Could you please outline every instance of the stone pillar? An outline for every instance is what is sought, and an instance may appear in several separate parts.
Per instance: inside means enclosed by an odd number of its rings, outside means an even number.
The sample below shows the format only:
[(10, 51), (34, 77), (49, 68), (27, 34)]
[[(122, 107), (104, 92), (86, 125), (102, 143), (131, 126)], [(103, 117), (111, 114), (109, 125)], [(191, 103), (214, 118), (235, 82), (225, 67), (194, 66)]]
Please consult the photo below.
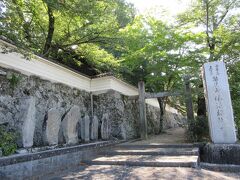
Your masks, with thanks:
[(92, 122), (91, 125), (91, 140), (97, 140), (98, 138), (98, 129), (99, 121), (97, 117), (98, 116), (93, 116)]
[(35, 115), (36, 111), (35, 105), (35, 101), (34, 97), (30, 97), (29, 99), (25, 99), (23, 104), (21, 107), (23, 112), (23, 116), (21, 118), (23, 123), (22, 132), (22, 138), (23, 146), (24, 148), (28, 148), (33, 146), (33, 138), (35, 129), (36, 119)]
[(101, 138), (104, 140), (108, 140), (110, 137), (110, 133), (111, 131), (109, 121), (109, 116), (106, 112), (104, 115), (103, 113), (101, 128)]
[(57, 108), (53, 108), (49, 110), (47, 114), (46, 128), (44, 133), (45, 135), (45, 140), (48, 145), (57, 145), (58, 143), (58, 136), (61, 123), (61, 120), (64, 110), (63, 108), (55, 109)]
[(191, 89), (190, 78), (189, 76), (185, 76), (184, 78), (185, 96), (185, 101), (187, 113), (187, 118), (189, 126), (190, 125), (190, 123), (191, 125), (194, 120), (194, 114), (193, 109), (192, 96)]
[(78, 123), (79, 121), (81, 116), (80, 114), (80, 110), (79, 106), (74, 105), (69, 111), (64, 118), (62, 122), (63, 134), (65, 138), (67, 144), (74, 144), (78, 143), (77, 122)]
[(146, 112), (145, 95), (145, 86), (143, 81), (141, 81), (138, 83), (139, 97), (139, 104), (140, 120), (140, 134), (142, 139), (147, 139), (147, 127)]
[(90, 123), (90, 119), (88, 115), (86, 113), (85, 117), (81, 120), (81, 139), (85, 142), (89, 142), (90, 138), (89, 137), (89, 129), (90, 131), (89, 127)]
[(237, 139), (232, 106), (230, 94), (227, 74), (226, 69), (224, 62), (217, 61), (219, 62), (212, 62), (204, 64), (203, 68), (204, 84), (204, 90), (207, 107), (209, 124), (210, 129), (210, 133), (213, 143), (220, 143), (225, 144), (236, 143)]

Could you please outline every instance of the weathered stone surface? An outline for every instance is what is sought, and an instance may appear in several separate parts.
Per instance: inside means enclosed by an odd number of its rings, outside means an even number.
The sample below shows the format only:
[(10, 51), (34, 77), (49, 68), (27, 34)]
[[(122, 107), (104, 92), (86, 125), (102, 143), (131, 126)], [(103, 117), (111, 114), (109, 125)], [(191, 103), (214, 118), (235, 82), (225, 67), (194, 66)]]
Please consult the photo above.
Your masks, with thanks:
[(233, 112), (230, 94), (227, 74), (226, 69), (224, 62), (210, 62), (203, 65), (204, 72), (204, 76), (205, 96), (207, 105), (208, 115), (210, 130), (211, 138), (214, 143), (233, 143), (237, 142), (235, 125), (234, 121)]
[(29, 153), (28, 149), (21, 148), (21, 149), (16, 150), (16, 153), (19, 154), (25, 154)]
[(19, 135), (17, 138), (17, 143), (19, 147), (31, 147), (33, 142), (32, 138), (35, 131), (37, 117), (35, 115), (36, 111), (35, 104), (35, 98), (31, 96), (32, 97), (25, 97), (17, 98), (6, 95), (4, 96), (0, 96), (0, 124), (5, 124), (7, 128), (9, 128), (15, 130)]
[[(128, 130), (126, 131), (128, 139), (130, 139), (138, 137), (139, 133), (137, 130), (138, 126), (139, 113), (138, 112), (138, 105), (137, 101), (134, 100), (130, 101), (126, 97), (115, 91), (108, 91), (110, 92), (96, 96), (94, 96), (94, 115), (95, 115), (100, 118), (100, 123), (102, 120), (103, 114), (107, 113), (106, 112), (110, 112), (106, 114), (108, 114), (109, 118), (109, 122), (111, 125), (111, 136), (120, 139), (122, 139), (121, 126), (120, 126), (124, 121)], [(101, 134), (101, 131), (102, 127), (99, 123), (100, 128), (99, 130)]]
[(57, 145), (53, 145), (49, 146), (37, 147), (31, 148), (31, 153), (42, 152), (43, 151), (52, 150), (57, 148)]
[(80, 163), (84, 161), (90, 160), (96, 157), (99, 152), (102, 151), (103, 147), (106, 146), (109, 148), (109, 145), (114, 145), (115, 143), (107, 141), (109, 142), (100, 142), (82, 145), (77, 145), (73, 147), (65, 147), (60, 149), (56, 149), (35, 153), (21, 154), (4, 158), (1, 158), (0, 165), (0, 179), (5, 180), (12, 179), (10, 180), (41, 179), (52, 179), (48, 175), (57, 174), (67, 169), (71, 170), (73, 166), (74, 167), (79, 167)]
[(14, 118), (14, 114), (16, 114), (18, 112), (17, 107), (19, 107), (19, 100), (16, 99), (8, 95), (6, 96), (0, 96), (0, 125), (3, 124), (8, 124), (13, 127), (15, 124), (16, 118)]
[(125, 140), (127, 139), (127, 131), (126, 133), (127, 129), (126, 131), (127, 127), (124, 125), (126, 124), (122, 124), (120, 125), (122, 138)]
[(89, 130), (90, 132), (90, 119), (88, 115), (86, 114), (82, 120), (81, 121), (81, 139), (85, 142), (89, 142), (90, 138), (89, 134), (90, 136)]
[(35, 114), (36, 114), (35, 101), (34, 97), (31, 97), (25, 101), (26, 108), (23, 109), (24, 112), (22, 117), (23, 125), (22, 131), (23, 147), (28, 148), (28, 147), (32, 147), (33, 143), (34, 130), (35, 130), (36, 117)]
[(4, 76), (8, 74), (4, 71), (2, 70), (1, 70), (0, 71), (0, 75)]
[(178, 112), (177, 110), (173, 108), (168, 105), (166, 105), (166, 108), (165, 108), (163, 125), (164, 129), (175, 128), (185, 124), (187, 124), (187, 119)]
[(80, 110), (79, 106), (74, 105), (69, 111), (64, 118), (62, 122), (63, 134), (65, 138), (67, 144), (74, 144), (78, 143), (78, 137), (77, 128), (77, 124), (81, 117)]
[(106, 112), (104, 115), (103, 113), (101, 128), (101, 138), (104, 140), (108, 140), (110, 137), (111, 129), (109, 120), (109, 116)]
[[(45, 129), (46, 121), (46, 114), (50, 109), (54, 108), (58, 109), (63, 108), (66, 113), (74, 105), (79, 106), (81, 114), (90, 114), (91, 108), (90, 97), (90, 93), (88, 92), (72, 88), (60, 83), (54, 83), (35, 76), (27, 76), (13, 70), (7, 69), (0, 67), (0, 69), (8, 74), (15, 74), (19, 77), (21, 77), (15, 88), (11, 87), (9, 80), (6, 76), (0, 76), (0, 124), (6, 124), (10, 128), (19, 132), (18, 146), (23, 147), (22, 138), (22, 130), (24, 122), (23, 116), (28, 112), (28, 106), (25, 102), (25, 99), (29, 99), (30, 96), (34, 97), (36, 109), (35, 110), (35, 127), (33, 141), (35, 147), (46, 146), (46, 133)], [(124, 139), (131, 139), (139, 137), (139, 127), (138, 123), (139, 117), (139, 113), (138, 102), (135, 100), (130, 100), (125, 96), (115, 91), (108, 91), (107, 93), (96, 95), (94, 95), (93, 107), (94, 115), (100, 118), (102, 117), (104, 113), (108, 112), (110, 128), (111, 129), (110, 134), (111, 138)], [(159, 109), (151, 106), (147, 106), (148, 133), (157, 133), (159, 130)], [(59, 133), (58, 143), (63, 144), (66, 142), (64, 137), (63, 128), (60, 128)], [(77, 127), (78, 135), (80, 140), (81, 134), (80, 128)], [(101, 127), (99, 123), (98, 127), (99, 135), (101, 131)], [(99, 119), (100, 124), (101, 119)]]
[[(125, 134), (128, 139), (139, 138), (139, 115), (138, 100), (130, 100), (126, 97), (115, 91), (110, 91), (106, 93), (98, 95), (99, 96), (94, 96), (94, 113), (97, 117), (101, 117), (104, 113), (108, 112), (109, 117), (109, 121), (111, 125), (111, 136), (120, 139), (124, 139)], [(160, 111), (158, 108), (148, 105), (146, 107), (147, 111), (146, 111), (148, 126), (148, 134), (159, 134), (159, 129)], [(177, 112), (172, 109), (166, 112), (168, 115), (164, 117), (164, 129), (172, 127), (176, 127), (181, 124), (185, 124), (184, 117)], [(122, 123), (125, 126), (121, 126)], [(173, 117), (173, 119), (169, 119)]]
[(61, 119), (64, 112), (64, 109), (62, 108), (57, 108), (59, 109), (53, 108), (49, 110), (47, 114), (46, 128), (45, 131), (45, 140), (48, 145), (54, 145), (58, 144), (58, 136), (61, 123)]
[(208, 143), (210, 144), (206, 144), (201, 150), (201, 161), (210, 163), (219, 164), (231, 164), (240, 165), (240, 144), (216, 144)]
[(91, 123), (91, 140), (97, 140), (98, 138), (98, 131), (99, 121), (97, 117), (98, 116), (94, 116)]

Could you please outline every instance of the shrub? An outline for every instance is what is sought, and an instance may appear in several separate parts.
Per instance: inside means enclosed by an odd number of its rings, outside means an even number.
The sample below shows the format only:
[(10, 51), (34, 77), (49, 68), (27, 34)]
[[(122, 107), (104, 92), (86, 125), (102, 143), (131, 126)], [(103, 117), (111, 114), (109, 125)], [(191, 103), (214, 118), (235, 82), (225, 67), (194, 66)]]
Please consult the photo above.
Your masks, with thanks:
[(13, 130), (6, 130), (6, 127), (0, 127), (0, 148), (2, 149), (3, 155), (7, 156), (8, 155), (12, 154), (16, 151), (17, 147), (16, 141), (17, 137), (16, 131), (15, 133)]
[(208, 122), (207, 118), (203, 116), (199, 116), (190, 124), (188, 129), (188, 133), (187, 135), (189, 140), (193, 142), (202, 142), (209, 141), (209, 129)]

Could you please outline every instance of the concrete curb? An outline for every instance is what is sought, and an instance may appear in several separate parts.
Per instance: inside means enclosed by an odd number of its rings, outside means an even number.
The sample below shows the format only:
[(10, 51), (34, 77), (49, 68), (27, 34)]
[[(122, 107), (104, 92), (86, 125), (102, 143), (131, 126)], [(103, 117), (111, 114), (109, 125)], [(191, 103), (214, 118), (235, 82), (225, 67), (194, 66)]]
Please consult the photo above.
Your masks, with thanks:
[(145, 152), (140, 150), (138, 151), (129, 151), (131, 150), (125, 151), (115, 151), (117, 150), (121, 150), (120, 148), (118, 149), (112, 149), (104, 151), (99, 153), (101, 155), (109, 156), (116, 155), (144, 155), (161, 156), (198, 156), (199, 154), (199, 152), (197, 148), (192, 149), (188, 149), (182, 148), (179, 152), (180, 148), (165, 148), (164, 150), (160, 149), (156, 151), (147, 151)]
[(134, 149), (138, 148), (136, 149), (141, 148), (139, 149), (146, 148), (192, 148), (197, 147), (192, 144), (162, 144), (146, 145), (135, 145), (121, 144), (116, 146), (118, 148), (125, 148)]
[(77, 145), (73, 146), (66, 147), (53, 149), (51, 150), (47, 150), (39, 152), (33, 153), (19, 154), (15, 154), (10, 156), (2, 157), (0, 159), (0, 167), (14, 164), (31, 161), (45, 158), (67, 154), (76, 152), (84, 150), (101, 148), (109, 146), (112, 146), (120, 143), (127, 142), (123, 140), (124, 141), (109, 141), (97, 142), (86, 144)]
[(89, 165), (116, 165), (133, 166), (150, 167), (183, 167), (196, 168), (198, 167), (197, 162), (146, 162), (128, 161), (85, 161), (83, 162)]
[(239, 174), (240, 170), (240, 165), (226, 164), (219, 164), (203, 163), (198, 164), (200, 165), (200, 168), (213, 171), (226, 172), (238, 172)]

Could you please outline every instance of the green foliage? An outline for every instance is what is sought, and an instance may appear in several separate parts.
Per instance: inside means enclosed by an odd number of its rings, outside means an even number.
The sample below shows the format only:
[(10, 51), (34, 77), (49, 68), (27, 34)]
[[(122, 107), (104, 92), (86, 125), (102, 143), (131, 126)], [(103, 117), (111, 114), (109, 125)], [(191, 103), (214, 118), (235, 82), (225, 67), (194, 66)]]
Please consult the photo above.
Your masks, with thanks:
[(21, 79), (21, 76), (20, 75), (12, 74), (11, 75), (8, 79), (10, 83), (10, 87), (13, 89), (17, 86)]
[(181, 87), (182, 87), (182, 76), (186, 74), (195, 72), (201, 66), (201, 62), (197, 61), (201, 55), (195, 53), (192, 47), (197, 45), (202, 42), (203, 37), (201, 33), (195, 34), (172, 25), (168, 25), (159, 20), (149, 17), (142, 17), (140, 16), (135, 19), (134, 23), (128, 26), (120, 32), (125, 40), (125, 44), (122, 49), (123, 53), (122, 58), (122, 66), (126, 68), (124, 77), (135, 84), (141, 79), (146, 81), (147, 91), (167, 91)]
[(185, 12), (181, 14), (178, 18), (179, 22), (185, 26), (192, 26), (196, 28), (200, 31), (205, 33), (205, 43), (204, 41), (205, 49), (205, 61), (217, 61), (221, 60), (226, 62), (233, 61), (237, 60), (240, 54), (239, 47), (239, 36), (240, 30), (239, 19), (240, 15), (239, 11), (240, 5), (239, 1), (235, 0), (203, 0), (196, 0), (192, 2), (192, 6)]
[[(171, 24), (161, 21), (161, 19), (142, 15), (135, 17), (135, 10), (133, 6), (123, 0), (100, 0), (96, 1), (82, 0), (74, 0), (70, 1), (60, 0), (3, 0), (0, 5), (3, 5), (5, 10), (0, 12), (1, 24), (0, 35), (2, 35), (15, 44), (28, 49), (33, 52), (45, 57), (49, 57), (74, 69), (90, 76), (106, 72), (114, 72), (120, 77), (135, 85), (141, 80), (146, 81), (146, 90), (152, 92), (182, 90), (183, 86), (182, 77), (186, 74), (192, 76), (193, 90), (197, 92), (201, 83), (200, 72), (200, 67), (206, 62), (216, 60), (220, 60), (230, 64), (234, 64), (238, 61), (240, 54), (240, 34), (239, 13), (240, 3), (236, 0), (194, 0), (191, 7), (177, 17), (175, 24)], [(240, 67), (234, 65), (229, 68), (230, 83), (232, 91), (233, 106), (237, 125), (240, 131), (240, 107), (238, 98), (240, 89), (239, 84)], [(199, 116), (195, 123), (191, 125), (192, 139), (198, 141), (206, 137), (204, 121)], [(184, 98), (168, 98), (167, 101), (179, 108), (184, 112)], [(15, 75), (9, 80), (13, 89), (17, 84), (19, 80)], [(198, 95), (193, 95), (194, 102), (198, 101)], [(195, 112), (198, 107), (195, 106)]]
[(240, 97), (239, 99), (240, 95), (240, 62), (230, 65), (230, 66), (228, 71), (230, 76), (229, 79), (230, 86), (231, 92), (231, 96), (233, 107), (235, 121), (237, 130), (238, 130), (238, 139), (240, 139)]
[[(240, 32), (239, 19), (240, 15), (238, 11), (240, 7), (239, 1), (233, 0), (226, 1), (224, 0), (195, 0), (190, 8), (185, 12), (178, 16), (178, 20), (183, 26), (181, 27), (193, 27), (204, 34), (204, 38), (202, 42), (202, 47), (195, 49), (195, 53), (202, 54), (202, 62), (217, 61), (223, 61), (229, 64), (233, 64), (238, 61), (240, 54), (239, 38)], [(238, 72), (234, 66), (229, 72), (231, 89), (232, 89), (232, 96), (234, 96), (233, 101), (233, 108), (235, 111), (235, 117), (236, 123), (239, 129), (239, 118), (238, 116), (239, 108), (236, 95), (239, 90), (239, 81), (232, 77), (238, 77)], [(199, 85), (202, 83), (200, 78), (196, 77), (200, 80), (195, 80), (195, 84), (194, 88), (199, 96)], [(204, 129), (199, 128), (200, 131), (196, 130), (200, 136), (204, 133)], [(197, 95), (192, 98), (197, 102)], [(200, 139), (196, 136), (193, 136), (193, 139)], [(199, 108), (201, 103), (198, 103), (199, 107), (194, 108), (200, 110)], [(195, 123), (194, 126), (199, 127)]]
[(187, 131), (187, 136), (189, 141), (194, 142), (208, 142), (210, 140), (209, 137), (209, 130), (208, 121), (206, 117), (200, 116), (198, 117), (196, 117), (195, 121), (190, 124)]
[[(191, 75), (194, 83), (193, 88), (197, 93), (202, 82), (200, 76), (200, 67), (206, 62), (216, 60), (222, 60), (228, 63), (232, 63), (238, 60), (240, 50), (239, 43), (239, 15), (236, 11), (240, 4), (235, 0), (228, 1), (216, 0), (210, 1), (208, 0), (204, 1), (196, 0), (190, 8), (178, 17), (178, 21), (174, 25), (165, 23), (158, 19), (151, 17), (145, 17), (141, 16), (136, 18), (133, 23), (120, 32), (125, 40), (122, 57), (123, 77), (134, 84), (141, 80), (146, 81), (146, 90), (155, 92), (162, 91), (174, 91), (183, 89), (182, 77), (185, 75)], [(197, 117), (197, 120), (191, 125), (191, 139), (198, 141), (204, 139), (207, 133), (204, 122), (201, 117)], [(167, 100), (179, 105), (181, 109), (184, 101), (180, 98), (168, 98)], [(198, 97), (196, 93), (193, 98), (197, 103)], [(237, 106), (237, 102), (234, 102), (234, 106)], [(196, 111), (198, 106), (195, 106)]]
[(4, 126), (0, 126), (0, 148), (1, 148), (3, 152), (3, 156), (4, 155), (6, 156), (12, 154), (16, 151), (17, 147), (16, 141), (17, 135), (14, 131), (7, 131), (5, 127)]
[[(81, 68), (75, 68), (81, 70), (92, 63), (86, 63), (94, 60), (90, 59), (94, 56), (100, 61), (97, 65), (89, 68), (95, 69), (97, 73), (99, 73), (112, 70), (112, 66), (114, 66), (116, 59), (115, 60), (111, 53), (115, 51), (109, 47), (118, 39), (117, 34), (120, 28), (124, 27), (131, 22), (135, 15), (135, 11), (132, 5), (127, 3), (123, 0), (101, 0), (97, 1), (79, 0), (70, 1), (48, 0), (25, 0), (4, 0), (1, 4), (5, 6), (5, 11), (0, 12), (1, 24), (0, 35), (4, 36), (9, 40), (20, 46), (30, 50), (40, 55), (40, 56), (49, 57), (59, 62), (63, 62), (71, 67), (75, 65)], [(89, 55), (83, 47), (83, 46), (94, 50), (93, 55)], [(72, 51), (78, 50), (74, 54), (78, 58), (72, 58), (72, 53), (68, 54), (70, 49)], [(78, 52), (83, 49), (85, 51)]]
[(116, 70), (119, 66), (118, 62), (114, 56), (98, 46), (94, 45), (88, 46), (90, 45), (83, 45), (79, 47), (78, 51), (80, 51), (87, 60), (87, 61), (91, 66), (96, 68), (99, 72), (108, 72), (113, 71), (111, 72), (118, 71)]

